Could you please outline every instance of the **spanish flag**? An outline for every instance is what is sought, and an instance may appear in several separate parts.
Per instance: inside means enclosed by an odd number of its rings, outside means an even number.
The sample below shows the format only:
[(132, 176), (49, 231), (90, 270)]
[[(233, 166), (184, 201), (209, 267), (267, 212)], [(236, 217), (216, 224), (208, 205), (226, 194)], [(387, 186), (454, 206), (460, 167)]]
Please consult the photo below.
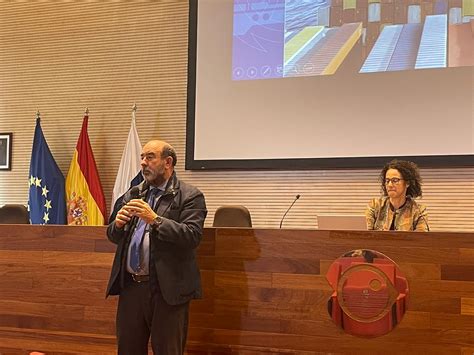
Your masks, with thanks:
[(67, 223), (70, 225), (81, 225), (85, 226), (98, 225), (104, 225), (106, 213), (106, 206), (105, 199), (89, 139), (87, 130), (88, 124), (88, 114), (86, 113), (84, 117), (81, 131), (71, 163), (66, 180)]

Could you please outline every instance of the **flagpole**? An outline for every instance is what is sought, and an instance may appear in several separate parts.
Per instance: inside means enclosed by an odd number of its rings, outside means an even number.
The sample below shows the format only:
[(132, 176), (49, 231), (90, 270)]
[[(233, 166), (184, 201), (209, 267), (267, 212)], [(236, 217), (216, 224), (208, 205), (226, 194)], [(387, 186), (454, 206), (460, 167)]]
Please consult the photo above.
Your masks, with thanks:
[(135, 122), (136, 119), (136, 116), (137, 106), (135, 102), (132, 108), (132, 118)]
[(126, 143), (123, 151), (112, 194), (112, 202), (111, 206), (114, 206), (108, 221), (112, 222), (115, 218), (117, 212), (120, 207), (124, 193), (130, 188), (137, 185), (143, 181), (143, 177), (141, 173), (141, 160), (140, 156), (142, 147), (140, 141), (136, 128), (136, 117), (137, 105), (135, 102), (132, 107), (132, 113), (130, 129)]

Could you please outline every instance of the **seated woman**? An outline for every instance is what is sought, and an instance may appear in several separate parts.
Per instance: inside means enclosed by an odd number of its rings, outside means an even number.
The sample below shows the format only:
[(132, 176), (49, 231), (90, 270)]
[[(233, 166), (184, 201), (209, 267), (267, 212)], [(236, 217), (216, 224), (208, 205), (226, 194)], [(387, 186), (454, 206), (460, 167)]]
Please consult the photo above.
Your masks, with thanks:
[(414, 199), (422, 196), (421, 179), (418, 168), (413, 162), (398, 160), (393, 160), (384, 166), (380, 174), (381, 187), (384, 197), (373, 199), (369, 204), (366, 210), (367, 230), (389, 230), (412, 231), (429, 231), (426, 209), (423, 205), (417, 203)]

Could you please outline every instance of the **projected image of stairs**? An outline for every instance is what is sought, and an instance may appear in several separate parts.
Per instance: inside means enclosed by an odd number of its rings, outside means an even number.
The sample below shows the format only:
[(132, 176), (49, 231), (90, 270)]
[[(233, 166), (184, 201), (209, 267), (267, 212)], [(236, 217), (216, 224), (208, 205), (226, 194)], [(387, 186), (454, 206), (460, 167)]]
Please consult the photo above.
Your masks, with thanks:
[[(472, 53), (472, 30), (474, 21), (458, 24), (448, 24), (448, 15), (434, 15), (426, 17), (424, 24), (416, 23), (385, 26), (382, 31), (361, 69), (360, 73), (394, 71), (414, 69), (443, 68), (451, 66), (474, 65)], [(471, 49), (471, 55), (467, 49)], [(449, 35), (449, 46), (448, 43), (448, 33)]]
[(301, 41), (300, 36), (296, 35), (289, 41), (285, 44), (285, 57), (284, 76), (295, 76), (324, 75), (333, 74), (338, 68), (360, 38), (362, 33), (362, 23), (351, 23), (335, 28), (326, 28), (320, 27), (306, 43), (301, 44), (298, 50), (292, 49), (298, 46), (295, 44)]

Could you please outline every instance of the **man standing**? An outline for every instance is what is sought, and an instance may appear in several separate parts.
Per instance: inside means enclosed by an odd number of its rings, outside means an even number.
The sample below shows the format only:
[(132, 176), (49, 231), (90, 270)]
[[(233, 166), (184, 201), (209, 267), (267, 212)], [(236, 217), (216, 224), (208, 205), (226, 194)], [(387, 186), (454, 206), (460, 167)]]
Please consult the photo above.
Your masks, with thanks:
[(141, 163), (144, 180), (140, 185), (129, 190), (125, 195), (121, 206), (114, 221), (108, 226), (107, 233), (108, 239), (117, 245), (115, 257), (107, 290), (107, 295), (119, 295), (116, 324), (118, 348), (118, 354), (131, 355), (147, 354), (150, 336), (154, 354), (183, 354), (185, 346), (188, 324), (189, 300), (201, 297), (201, 287), (200, 274), (196, 261), (195, 251), (201, 241), (204, 221), (207, 214), (204, 195), (196, 188), (177, 179), (174, 169), (177, 158), (174, 148), (166, 142), (155, 140), (147, 143), (143, 148), (141, 156)]

